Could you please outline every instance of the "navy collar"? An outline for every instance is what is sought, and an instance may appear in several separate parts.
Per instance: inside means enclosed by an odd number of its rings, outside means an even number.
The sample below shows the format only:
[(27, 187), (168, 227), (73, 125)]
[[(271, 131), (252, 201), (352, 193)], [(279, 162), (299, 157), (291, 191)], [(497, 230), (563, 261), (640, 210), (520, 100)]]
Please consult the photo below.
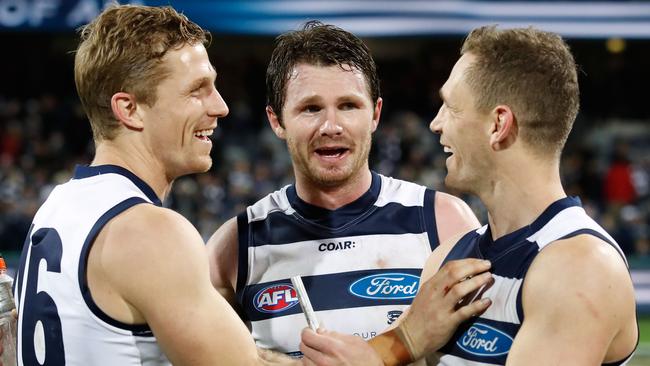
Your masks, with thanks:
[(112, 173), (121, 175), (132, 181), (156, 206), (162, 206), (162, 202), (155, 193), (153, 189), (145, 182), (130, 171), (122, 167), (114, 165), (106, 165), (92, 166), (76, 165), (74, 170), (73, 179), (81, 179), (99, 175)]
[(308, 203), (301, 199), (296, 193), (295, 183), (288, 187), (286, 192), (290, 204), (300, 216), (316, 223), (330, 227), (339, 227), (347, 223), (367, 211), (378, 199), (381, 188), (381, 177), (376, 173), (371, 171), (372, 177), (371, 186), (363, 195), (356, 200), (337, 209), (331, 210)]
[(554, 202), (550, 205), (529, 225), (523, 227), (501, 237), (493, 241), (491, 231), (489, 224), (485, 233), (480, 240), (480, 244), (481, 252), (486, 253), (491, 252), (493, 253), (508, 250), (513, 243), (519, 242), (530, 236), (540, 230), (554, 217), (563, 210), (570, 207), (581, 207), (581, 200), (577, 197), (564, 197)]

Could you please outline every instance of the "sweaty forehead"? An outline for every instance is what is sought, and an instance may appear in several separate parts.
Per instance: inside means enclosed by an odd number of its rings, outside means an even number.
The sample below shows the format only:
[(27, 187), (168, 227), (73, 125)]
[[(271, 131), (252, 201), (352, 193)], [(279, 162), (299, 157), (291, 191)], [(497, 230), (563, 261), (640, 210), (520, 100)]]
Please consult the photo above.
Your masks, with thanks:
[(195, 79), (202, 78), (213, 78), (216, 73), (212, 64), (211, 64), (205, 48), (202, 44), (196, 44), (192, 45), (185, 45), (180, 48), (171, 49), (164, 55), (163, 59), (169, 73), (167, 78), (168, 82), (182, 82), (180, 83), (190, 82)]
[(305, 64), (297, 64), (291, 71), (287, 83), (287, 101), (297, 98), (299, 99), (316, 96), (333, 96), (356, 95), (369, 97), (368, 87), (363, 73), (357, 69), (343, 65), (343, 67), (336, 65), (324, 66), (320, 66)]

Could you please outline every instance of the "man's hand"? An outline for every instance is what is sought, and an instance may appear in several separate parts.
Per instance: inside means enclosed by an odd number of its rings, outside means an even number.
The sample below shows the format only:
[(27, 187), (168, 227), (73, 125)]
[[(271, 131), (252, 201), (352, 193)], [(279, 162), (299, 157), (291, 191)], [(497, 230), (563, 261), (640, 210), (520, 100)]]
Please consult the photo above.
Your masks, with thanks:
[(304, 354), (303, 365), (308, 366), (318, 365), (323, 366), (384, 366), (383, 361), (368, 343), (358, 336), (344, 334), (319, 328), (317, 333), (308, 328), (304, 328), (301, 335), (303, 341), (300, 345), (300, 351)]
[(401, 321), (396, 331), (410, 352), (413, 360), (419, 359), (432, 352), (436, 351), (446, 343), (459, 325), (466, 320), (485, 311), (492, 304), (490, 299), (479, 299), (462, 307), (463, 300), (467, 297), (473, 297), (481, 287), (490, 285), (493, 281), (491, 273), (487, 272), (491, 265), (489, 261), (470, 258), (446, 263), (433, 277), (420, 286), (418, 293), (411, 306), (406, 318)]
[(491, 267), (488, 261), (473, 259), (465, 259), (449, 262), (427, 281), (421, 285), (418, 293), (408, 313), (397, 328), (379, 335), (367, 343), (357, 336), (346, 335), (321, 329), (316, 333), (310, 330), (303, 330), (300, 349), (305, 356), (303, 364), (324, 366), (335, 365), (399, 365), (409, 363), (437, 350), (447, 342), (460, 323), (486, 310), (492, 302), (488, 299), (478, 300), (464, 306), (458, 305), (464, 298), (473, 294), (483, 286), (488, 285), (493, 281), (491, 274), (486, 272)]

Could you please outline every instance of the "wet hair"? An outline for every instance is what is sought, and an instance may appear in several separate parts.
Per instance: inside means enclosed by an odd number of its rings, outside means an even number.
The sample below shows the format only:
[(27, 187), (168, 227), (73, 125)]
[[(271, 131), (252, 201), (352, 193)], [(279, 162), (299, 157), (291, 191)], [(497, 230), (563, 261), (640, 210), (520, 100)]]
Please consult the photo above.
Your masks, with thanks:
[(351, 33), (332, 25), (327, 25), (317, 21), (308, 21), (301, 30), (287, 32), (277, 37), (276, 42), (266, 74), (267, 103), (273, 110), (281, 122), (282, 109), (286, 100), (287, 82), (295, 66), (301, 63), (319, 66), (325, 66), (338, 65), (344, 70), (350, 71), (355, 69), (361, 72), (364, 76), (371, 99), (375, 104), (380, 95), (380, 86), (375, 63), (366, 45), (357, 37)]

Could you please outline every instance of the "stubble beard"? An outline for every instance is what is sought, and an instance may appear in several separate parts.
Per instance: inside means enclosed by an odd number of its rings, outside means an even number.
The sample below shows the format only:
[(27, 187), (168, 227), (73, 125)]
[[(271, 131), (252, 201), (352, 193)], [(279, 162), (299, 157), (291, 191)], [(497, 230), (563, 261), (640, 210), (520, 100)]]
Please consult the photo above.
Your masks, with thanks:
[(355, 143), (352, 153), (346, 158), (352, 160), (341, 166), (337, 166), (323, 167), (318, 164), (310, 164), (310, 157), (300, 153), (295, 143), (291, 140), (287, 140), (287, 145), (294, 167), (296, 173), (300, 172), (303, 177), (314, 186), (328, 188), (343, 186), (356, 178), (363, 167), (367, 166), (370, 150), (371, 141), (369, 136), (361, 143)]

